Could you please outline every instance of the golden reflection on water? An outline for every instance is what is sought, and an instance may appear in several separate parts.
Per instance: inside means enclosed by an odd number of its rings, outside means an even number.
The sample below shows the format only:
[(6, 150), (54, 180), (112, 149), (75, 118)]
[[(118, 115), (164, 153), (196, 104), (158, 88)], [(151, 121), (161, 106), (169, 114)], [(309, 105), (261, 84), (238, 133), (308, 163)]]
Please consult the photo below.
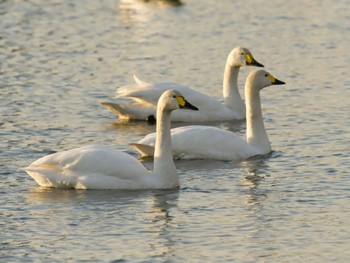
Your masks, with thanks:
[[(123, 1), (95, 1), (88, 5), (75, 1), (40, 2), (30, 1), (0, 1), (3, 34), (0, 39), (2, 61), (1, 78), (1, 181), (2, 249), (3, 261), (84, 261), (172, 261), (249, 261), (284, 262), (288, 261), (327, 262), (347, 262), (349, 258), (348, 248), (349, 230), (349, 188), (348, 184), (349, 158), (348, 144), (349, 138), (348, 98), (345, 94), (349, 86), (347, 78), (349, 59), (348, 50), (349, 30), (347, 26), (349, 7), (344, 1), (304, 2), (254, 1), (254, 8), (245, 8), (253, 2), (233, 1), (184, 1), (184, 7), (176, 8), (141, 1), (123, 5)], [(249, 47), (265, 64), (267, 69), (288, 83), (285, 88), (266, 90), (262, 99), (266, 127), (274, 150), (279, 151), (278, 155), (237, 163), (202, 161), (177, 161), (176, 165), (181, 177), (182, 188), (177, 192), (75, 191), (37, 188), (34, 182), (18, 169), (46, 154), (94, 143), (101, 143), (125, 150), (129, 142), (134, 142), (156, 128), (143, 123), (117, 122), (114, 116), (98, 103), (115, 96), (115, 86), (130, 84), (134, 72), (147, 82), (176, 81), (222, 99), (221, 83), (224, 64), (229, 50), (238, 45)], [(212, 124), (244, 134), (245, 123)], [(239, 87), (243, 87), (245, 76), (253, 68), (244, 68), (239, 79)]]
[(179, 196), (179, 192), (177, 191), (167, 193), (163, 193), (154, 195), (154, 204), (148, 212), (150, 216), (150, 224), (147, 228), (151, 230), (153, 238), (148, 243), (149, 247), (154, 251), (153, 254), (165, 256), (166, 258), (170, 258), (175, 255), (176, 247), (176, 238), (172, 232), (176, 227), (173, 221), (174, 217), (172, 210), (177, 208), (177, 204)]
[(268, 196), (268, 193), (261, 189), (260, 188), (260, 184), (265, 178), (270, 176), (265, 172), (269, 170), (269, 166), (266, 161), (266, 156), (259, 156), (261, 157), (256, 157), (242, 162), (242, 167), (241, 169), (243, 173), (242, 175), (244, 176), (241, 181), (243, 185), (244, 185), (249, 189), (245, 198), (245, 205), (249, 206), (253, 206), (252, 211), (256, 212), (262, 209), (262, 204)]

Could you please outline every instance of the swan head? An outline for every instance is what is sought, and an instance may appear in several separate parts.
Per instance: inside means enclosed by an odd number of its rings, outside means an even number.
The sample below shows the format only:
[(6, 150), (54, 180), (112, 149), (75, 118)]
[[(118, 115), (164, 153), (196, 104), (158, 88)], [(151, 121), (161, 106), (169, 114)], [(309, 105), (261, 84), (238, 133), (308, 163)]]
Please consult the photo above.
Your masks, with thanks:
[(277, 79), (271, 74), (268, 72), (264, 70), (255, 70), (251, 72), (248, 75), (246, 82), (251, 85), (254, 89), (259, 90), (272, 85), (282, 85), (286, 83), (282, 81)]
[(183, 109), (198, 110), (198, 108), (194, 106), (185, 99), (183, 95), (179, 92), (175, 90), (168, 90), (163, 93), (159, 99), (158, 103), (158, 107), (162, 107), (164, 110), (171, 111), (178, 109)]
[(264, 67), (264, 65), (256, 61), (253, 56), (251, 52), (246, 48), (240, 47), (235, 47), (230, 53), (227, 60), (227, 63), (233, 67), (250, 66)]

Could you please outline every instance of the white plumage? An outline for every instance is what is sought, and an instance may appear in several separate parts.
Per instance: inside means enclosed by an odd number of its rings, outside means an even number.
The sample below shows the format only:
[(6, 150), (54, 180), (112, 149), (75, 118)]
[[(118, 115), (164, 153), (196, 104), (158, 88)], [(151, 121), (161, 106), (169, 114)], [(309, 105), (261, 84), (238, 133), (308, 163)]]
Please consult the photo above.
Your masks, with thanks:
[(121, 151), (117, 151), (106, 146), (100, 145), (92, 145), (52, 154), (39, 159), (24, 169), (40, 186), (47, 187), (64, 188), (87, 189), (166, 189), (179, 187), (179, 178), (173, 161), (171, 149), (170, 122), (170, 114), (174, 109), (184, 108), (197, 109), (186, 101), (179, 92), (173, 90), (169, 90), (162, 95), (159, 100), (157, 112), (158, 119), (157, 124), (157, 136), (155, 146), (154, 171), (148, 171), (136, 158)]
[[(284, 84), (284, 82), (277, 80), (270, 74), (264, 70), (252, 71), (248, 76), (245, 87), (245, 92), (247, 108), (246, 111), (247, 116), (246, 121), (247, 124), (246, 139), (244, 139), (232, 132), (209, 126), (197, 126), (195, 125), (176, 128), (171, 130), (173, 158), (194, 159), (192, 158), (206, 159), (229, 160), (243, 160), (256, 155), (265, 154), (271, 152), (271, 146), (267, 135), (265, 129), (262, 115), (260, 97), (260, 90), (267, 86)], [(142, 156), (153, 156), (154, 148), (153, 149), (155, 134), (149, 134), (137, 143), (132, 145), (140, 152)]]
[(245, 106), (239, 92), (237, 83), (239, 70), (241, 66), (249, 66), (249, 65), (262, 67), (264, 66), (256, 61), (249, 50), (245, 48), (237, 47), (230, 52), (227, 59), (224, 75), (223, 84), (223, 93), (224, 103), (221, 102), (207, 95), (177, 83), (163, 82), (153, 84), (141, 81), (135, 76), (136, 87), (126, 87), (117, 89), (117, 99), (121, 102), (115, 103), (103, 102), (102, 104), (117, 115), (121, 119), (128, 119), (145, 120), (151, 115), (155, 115), (156, 103), (160, 95), (167, 89), (175, 89), (182, 93), (186, 98), (199, 108), (199, 112), (179, 110), (172, 114), (172, 121), (185, 122), (195, 122), (224, 121), (245, 118)]

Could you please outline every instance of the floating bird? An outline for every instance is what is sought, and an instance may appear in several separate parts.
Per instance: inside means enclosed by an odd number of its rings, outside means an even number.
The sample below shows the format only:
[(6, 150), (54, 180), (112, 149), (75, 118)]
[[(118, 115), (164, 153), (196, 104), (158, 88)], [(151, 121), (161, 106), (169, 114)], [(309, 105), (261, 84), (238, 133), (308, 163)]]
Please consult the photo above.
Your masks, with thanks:
[(167, 189), (179, 187), (179, 178), (173, 160), (171, 148), (170, 121), (172, 111), (180, 108), (187, 109), (198, 110), (199, 109), (187, 102), (179, 92), (174, 90), (167, 90), (159, 99), (157, 110), (157, 117), (156, 138), (154, 156), (154, 171), (149, 171), (134, 157), (121, 151), (118, 151), (102, 145), (91, 145), (52, 154), (39, 159), (31, 164), (29, 167), (23, 168), (39, 185), (45, 187), (64, 188), (87, 189)]
[[(181, 110), (177, 111), (172, 114), (172, 121), (185, 122), (198, 122), (225, 121), (245, 118), (245, 104), (240, 95), (238, 88), (238, 77), (240, 66), (252, 66), (263, 67), (263, 65), (256, 61), (249, 50), (241, 47), (237, 47), (232, 50), (228, 56), (225, 69), (223, 83), (223, 94), (224, 104), (212, 97), (177, 83), (163, 82), (152, 84), (139, 80), (135, 75), (134, 77), (137, 87), (126, 87), (117, 89), (117, 98), (125, 101), (120, 103), (102, 102), (102, 105), (112, 111), (121, 119), (145, 120), (155, 115), (156, 109), (156, 104), (160, 95), (167, 89), (175, 89), (179, 91), (190, 101), (200, 109), (198, 112)], [(126, 98), (130, 102), (125, 102)]]
[[(260, 95), (260, 91), (264, 88), (271, 85), (280, 85), (285, 83), (277, 79), (264, 70), (257, 70), (249, 73), (245, 86), (246, 110), (246, 140), (232, 132), (215, 127), (194, 125), (175, 128), (171, 130), (173, 154), (174, 158), (192, 159), (205, 159), (228, 160), (243, 160), (256, 155), (266, 154), (271, 152), (271, 146), (264, 125), (261, 107)], [(143, 156), (153, 156), (154, 152), (154, 148), (155, 134), (153, 133), (146, 136), (137, 143), (131, 145), (137, 149)]]

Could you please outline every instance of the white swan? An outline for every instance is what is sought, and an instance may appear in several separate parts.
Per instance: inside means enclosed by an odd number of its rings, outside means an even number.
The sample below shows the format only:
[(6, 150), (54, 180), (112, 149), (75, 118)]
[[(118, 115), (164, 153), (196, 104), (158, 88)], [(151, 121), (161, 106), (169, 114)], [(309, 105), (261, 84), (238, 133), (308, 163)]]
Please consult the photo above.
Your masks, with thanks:
[(53, 154), (43, 157), (32, 163), (29, 167), (23, 168), (40, 186), (60, 188), (91, 189), (166, 189), (179, 187), (179, 178), (173, 160), (171, 149), (170, 120), (170, 114), (173, 110), (181, 108), (186, 108), (194, 110), (199, 110), (186, 101), (178, 91), (170, 90), (164, 93), (160, 98), (158, 103), (157, 112), (158, 119), (157, 126), (157, 136), (155, 145), (154, 171), (150, 172), (134, 157), (123, 152), (114, 150), (106, 146), (98, 145), (87, 146)]
[[(225, 160), (243, 160), (256, 155), (266, 154), (271, 152), (271, 147), (264, 125), (261, 107), (260, 96), (260, 90), (271, 85), (280, 85), (285, 83), (275, 78), (269, 73), (263, 70), (258, 70), (250, 73), (247, 78), (245, 86), (246, 110), (246, 140), (232, 132), (214, 127), (206, 126), (188, 126), (171, 129), (173, 153), (174, 158), (181, 158), (188, 159), (195, 158)], [(153, 149), (155, 134), (149, 134), (137, 143), (132, 145), (140, 152), (142, 156), (153, 156), (154, 148)]]
[[(117, 115), (121, 119), (128, 119), (145, 120), (150, 116), (155, 114), (156, 103), (160, 95), (169, 88), (178, 90), (190, 101), (200, 109), (200, 111), (185, 111), (181, 110), (177, 111), (172, 114), (172, 121), (187, 122), (225, 121), (229, 120), (245, 118), (245, 105), (240, 95), (237, 82), (238, 78), (239, 70), (241, 66), (255, 66), (262, 67), (264, 66), (256, 61), (249, 50), (241, 47), (237, 47), (232, 50), (228, 56), (224, 73), (223, 84), (223, 93), (224, 103), (202, 93), (177, 83), (164, 82), (153, 84), (147, 83), (140, 80), (135, 76), (134, 77), (137, 86), (120, 88), (117, 91), (117, 98), (124, 101), (120, 103), (116, 103), (102, 102), (102, 104)], [(129, 100), (129, 102), (125, 102), (125, 99)]]

